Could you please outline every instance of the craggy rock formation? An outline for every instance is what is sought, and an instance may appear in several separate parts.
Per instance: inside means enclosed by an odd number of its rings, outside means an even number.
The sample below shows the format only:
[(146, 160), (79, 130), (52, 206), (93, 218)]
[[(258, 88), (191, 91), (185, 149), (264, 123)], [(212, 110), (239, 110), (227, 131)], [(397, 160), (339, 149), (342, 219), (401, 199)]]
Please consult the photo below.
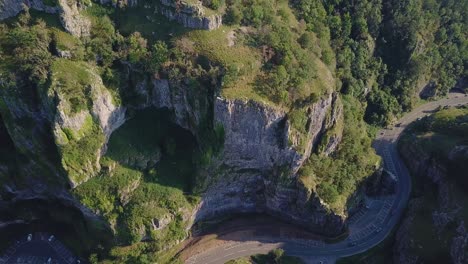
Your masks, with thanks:
[[(214, 101), (213, 125), (224, 127), (225, 134), (223, 150), (202, 173), (205, 181), (199, 183), (198, 190), (204, 193), (201, 205), (196, 213), (196, 221), (228, 214), (248, 212), (265, 212), (330, 235), (335, 235), (343, 231), (345, 224), (341, 216), (330, 214), (315, 195), (296, 181), (295, 174), (326, 133), (333, 128), (337, 120), (342, 118), (342, 106), (336, 94), (329, 94), (311, 106), (308, 112), (309, 120), (308, 124), (307, 147), (302, 153), (297, 151), (294, 144), (290, 145), (291, 131), (286, 112), (252, 101), (230, 100), (217, 97)], [(174, 122), (196, 134), (203, 112), (207, 112), (205, 102), (194, 100), (189, 93), (190, 89), (183, 89), (180, 83), (176, 84), (166, 80), (153, 80), (153, 89), (141, 88), (137, 90), (148, 99), (143, 100), (145, 105), (171, 109), (174, 114)], [(336, 147), (341, 138), (340, 134), (330, 138), (331, 143), (326, 143), (324, 153), (331, 153)]]
[(190, 5), (186, 3), (182, 2), (181, 6), (177, 6), (176, 3), (171, 0), (160, 0), (162, 6), (160, 12), (170, 20), (174, 20), (188, 28), (201, 29), (211, 30), (219, 28), (222, 24), (222, 16), (218, 14), (207, 16), (205, 15), (204, 8), (201, 4), (195, 5)]
[(80, 37), (89, 36), (90, 34), (91, 23), (89, 19), (79, 13), (81, 8), (76, 1), (59, 0), (59, 4), (61, 9), (60, 16), (62, 23), (63, 27), (71, 34), (75, 36)]
[(304, 153), (298, 153), (295, 148), (288, 143), (290, 132), (287, 116), (283, 111), (274, 109), (255, 102), (248, 102), (237, 100), (229, 100), (218, 98), (215, 102), (214, 122), (223, 125), (225, 132), (224, 150), (206, 173), (210, 175), (205, 183), (206, 192), (203, 197), (202, 205), (197, 214), (197, 220), (219, 216), (225, 214), (247, 212), (266, 212), (316, 231), (331, 235), (339, 234), (344, 228), (344, 223), (342, 217), (328, 213), (317, 197), (303, 186), (296, 181), (295, 174), (318, 141), (320, 134), (326, 131), (326, 113), (330, 110), (334, 96), (330, 95), (312, 106), (310, 111), (309, 140), (308, 146)]
[[(89, 77), (86, 86), (80, 89), (89, 89), (91, 105), (85, 105), (83, 109), (76, 113), (72, 111), (72, 100), (61, 92), (61, 80), (57, 76), (58, 80), (54, 80), (48, 88), (46, 103), (49, 108), (49, 119), (51, 120), (54, 138), (59, 150), (62, 154), (62, 164), (64, 168), (69, 174), (69, 179), (72, 186), (76, 186), (97, 174), (100, 170), (100, 165), (99, 160), (111, 133), (117, 128), (125, 122), (125, 107), (116, 106), (109, 91), (105, 87), (100, 76), (96, 74), (93, 68), (87, 69), (87, 65), (79, 65), (77, 69), (86, 71)], [(70, 144), (71, 148), (77, 148), (74, 144), (83, 144), (81, 140), (86, 137), (91, 137), (100, 138), (102, 134), (102, 140), (90, 146), (94, 148), (91, 153), (82, 153), (67, 157), (65, 150)], [(85, 156), (87, 161), (75, 161), (83, 159), (77, 155)], [(58, 73), (53, 73), (54, 78)]]
[[(460, 214), (466, 204), (462, 201), (454, 199), (452, 192), (454, 192), (453, 185), (448, 178), (448, 169), (438, 158), (432, 157), (422, 150), (417, 144), (402, 144), (399, 151), (413, 176), (430, 185), (436, 190), (436, 204), (428, 209), (420, 197), (410, 200), (410, 206), (401, 226), (397, 232), (394, 250), (394, 263), (419, 263), (420, 257), (414, 253), (414, 248), (418, 247), (411, 234), (412, 227), (411, 226), (418, 213), (417, 209), (426, 208), (431, 211), (432, 219), (432, 229), (436, 234), (436, 238), (440, 245), (446, 246), (448, 249), (447, 255), (451, 258), (451, 263), (461, 264), (468, 262), (468, 233), (466, 227), (465, 222)], [(448, 160), (454, 160), (461, 157), (468, 158), (468, 146), (457, 146), (448, 154)], [(424, 192), (431, 193), (431, 189)]]
[(44, 4), (42, 0), (25, 0), (21, 1), (15, 0), (3, 0), (0, 4), (0, 20), (15, 16), (17, 15), (26, 8), (31, 8), (48, 13), (60, 13), (60, 17), (64, 28), (71, 34), (78, 37), (85, 36), (89, 36), (90, 33), (91, 23), (87, 18), (80, 14), (81, 6), (75, 1), (59, 0), (59, 6), (49, 6)]
[(5, 18), (13, 17), (20, 13), (26, 7), (32, 8), (41, 11), (48, 13), (56, 13), (60, 11), (60, 7), (52, 6), (45, 5), (42, 0), (2, 0), (0, 3), (0, 20), (7, 19)]
[(414, 242), (411, 238), (408, 231), (413, 224), (414, 220), (414, 216), (418, 207), (422, 206), (423, 202), (421, 199), (416, 198), (409, 201), (407, 215), (402, 222), (395, 236), (395, 241), (397, 241), (394, 246), (393, 250), (395, 254), (393, 256), (393, 263), (399, 263), (414, 264), (418, 262), (419, 256), (409, 253), (412, 247), (415, 247)]

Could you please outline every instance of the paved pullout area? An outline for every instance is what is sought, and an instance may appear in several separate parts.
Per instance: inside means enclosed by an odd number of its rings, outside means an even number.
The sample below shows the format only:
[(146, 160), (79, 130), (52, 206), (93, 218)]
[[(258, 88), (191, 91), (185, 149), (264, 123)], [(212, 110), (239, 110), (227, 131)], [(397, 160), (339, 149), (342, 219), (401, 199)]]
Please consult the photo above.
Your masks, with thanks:
[[(410, 195), (411, 187), (411, 179), (408, 171), (398, 154), (396, 147), (397, 140), (404, 129), (408, 124), (421, 117), (428, 115), (439, 106), (453, 106), (468, 104), (468, 97), (463, 94), (452, 93), (446, 98), (423, 104), (401, 118), (395, 127), (380, 130), (373, 144), (376, 151), (383, 159), (385, 168), (397, 177), (396, 194), (375, 199), (367, 198), (368, 209), (364, 208), (352, 216), (349, 222), (349, 236), (340, 242), (328, 244), (319, 240), (309, 239), (294, 239), (273, 235), (267, 236), (263, 235), (259, 236), (256, 232), (242, 232), (236, 231), (236, 235), (224, 233), (208, 246), (205, 246), (201, 252), (189, 249), (199, 246), (195, 243), (184, 251), (191, 252), (185, 262), (189, 264), (221, 264), (233, 259), (267, 252), (272, 249), (280, 247), (284, 249), (288, 255), (298, 256), (302, 258), (308, 263), (334, 263), (336, 259), (364, 252), (380, 243), (388, 236), (399, 221), (403, 213)], [(253, 227), (245, 226), (246, 231)]]
[(58, 240), (50, 234), (44, 233), (35, 233), (28, 235), (26, 235), (15, 241), (14, 244), (9, 247), (0, 258), (0, 264), (68, 264), (78, 264), (83, 262), (79, 260)]

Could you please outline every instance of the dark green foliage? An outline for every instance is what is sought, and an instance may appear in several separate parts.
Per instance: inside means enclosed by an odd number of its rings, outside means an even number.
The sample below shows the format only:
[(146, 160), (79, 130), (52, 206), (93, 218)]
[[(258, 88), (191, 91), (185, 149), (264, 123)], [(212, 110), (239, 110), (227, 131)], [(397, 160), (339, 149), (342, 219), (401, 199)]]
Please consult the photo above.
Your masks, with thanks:
[(326, 182), (323, 182), (317, 187), (317, 191), (320, 197), (327, 203), (331, 204), (337, 201), (339, 194), (336, 188), (336, 186)]
[(206, 6), (214, 10), (217, 10), (223, 5), (224, 1), (222, 0), (203, 0), (202, 2), (204, 6)]
[(128, 37), (126, 45), (127, 45), (128, 61), (134, 64), (141, 62), (145, 59), (146, 59), (148, 53), (147, 48), (147, 43), (146, 39), (143, 38), (139, 32), (135, 32)]
[(386, 90), (377, 89), (370, 92), (367, 99), (368, 103), (368, 107), (366, 109), (366, 120), (372, 123), (377, 125), (384, 126), (392, 122), (394, 117), (401, 112), (401, 108), (396, 99)]
[[(432, 84), (435, 95), (443, 95), (456, 84), (457, 80), (467, 74), (465, 69), (468, 56), (467, 45), (467, 24), (463, 17), (467, 17), (468, 1), (453, 1), (419, 0), (407, 1), (395, 0), (391, 1), (369, 0), (355, 2), (343, 1), (325, 1), (307, 0), (294, 2), (299, 15), (307, 22), (307, 28), (316, 33), (321, 42), (330, 42), (336, 54), (337, 77), (341, 79), (343, 93), (350, 94), (358, 98), (362, 101), (367, 100), (370, 105), (365, 118), (374, 124), (385, 125), (389, 123), (402, 111), (408, 111), (413, 107), (421, 85), (428, 83)], [(305, 36), (301, 39), (301, 45), (307, 42)], [(396, 107), (395, 98), (398, 103), (401, 107)], [(373, 91), (366, 97), (368, 91)]]
[(52, 57), (48, 50), (51, 39), (45, 24), (42, 22), (35, 24), (30, 24), (30, 17), (29, 13), (25, 13), (20, 16), (19, 20), (21, 21), (17, 26), (10, 28), (3, 25), (0, 26), (0, 44), (1, 54), (4, 55), (2, 64), (10, 68), (10, 70), (26, 77), (32, 82), (44, 83), (47, 79), (48, 69), (52, 61)]
[(152, 72), (157, 72), (161, 68), (162, 64), (166, 62), (169, 58), (170, 53), (167, 44), (161, 41), (157, 41), (153, 46), (150, 55), (148, 56), (148, 60), (146, 64), (149, 71)]
[(228, 8), (224, 17), (224, 22), (229, 25), (233, 25), (240, 24), (243, 18), (243, 15), (239, 9), (239, 8), (233, 5)]
[(93, 20), (91, 32), (91, 40), (87, 43), (88, 55), (88, 60), (95, 60), (97, 56), (99, 62), (104, 66), (108, 66), (112, 64), (116, 56), (113, 49), (113, 43), (117, 40), (118, 36), (116, 33), (112, 23), (108, 16), (97, 17)]

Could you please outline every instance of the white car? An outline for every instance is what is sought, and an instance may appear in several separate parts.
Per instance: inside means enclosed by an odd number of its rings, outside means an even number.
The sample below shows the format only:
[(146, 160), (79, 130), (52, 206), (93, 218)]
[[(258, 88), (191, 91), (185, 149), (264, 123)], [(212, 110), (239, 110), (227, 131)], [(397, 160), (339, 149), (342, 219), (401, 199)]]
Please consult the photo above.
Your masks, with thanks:
[(27, 241), (31, 241), (32, 239), (32, 234), (28, 234), (27, 239)]
[(53, 241), (54, 237), (54, 235), (51, 235), (48, 240), (49, 242)]

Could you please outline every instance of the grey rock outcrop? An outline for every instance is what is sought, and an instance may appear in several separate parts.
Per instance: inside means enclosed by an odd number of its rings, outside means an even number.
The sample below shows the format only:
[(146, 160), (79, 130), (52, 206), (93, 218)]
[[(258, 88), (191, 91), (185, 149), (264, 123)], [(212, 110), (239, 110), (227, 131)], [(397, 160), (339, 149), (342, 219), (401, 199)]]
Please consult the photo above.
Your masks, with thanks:
[(2, 0), (0, 3), (0, 20), (3, 20), (7, 18), (13, 17), (17, 15), (26, 8), (31, 8), (48, 13), (57, 13), (60, 11), (60, 7), (56, 6), (49, 6), (44, 4), (42, 0)]
[[(228, 214), (252, 212), (264, 212), (303, 226), (309, 229), (329, 235), (336, 235), (342, 232), (345, 227), (344, 219), (338, 215), (328, 212), (318, 197), (297, 181), (295, 174), (305, 160), (305, 155), (309, 155), (313, 146), (308, 146), (309, 150), (304, 153), (298, 153), (293, 147), (288, 144), (289, 132), (289, 125), (286, 113), (281, 110), (272, 108), (256, 102), (237, 100), (229, 100), (216, 98), (214, 108), (214, 123), (223, 125), (225, 133), (224, 147), (222, 152), (205, 172), (209, 175), (201, 188), (205, 190), (200, 208), (196, 215), (196, 221)], [(318, 144), (316, 139), (325, 124), (326, 114), (332, 104), (331, 94), (327, 102), (322, 100), (312, 107), (311, 115), (310, 137), (309, 145)]]
[(175, 21), (187, 28), (200, 29), (211, 30), (219, 28), (222, 24), (222, 15), (200, 16), (194, 16), (193, 14), (189, 14), (181, 12), (178, 12), (169, 8), (161, 8), (161, 14), (162, 14), (172, 21)]
[(77, 1), (59, 0), (59, 4), (61, 8), (60, 16), (63, 26), (67, 31), (73, 35), (78, 37), (82, 37), (89, 36), (91, 27), (91, 21), (80, 13), (80, 8)]
[(417, 208), (424, 204), (420, 198), (416, 198), (409, 201), (407, 214), (403, 220), (402, 223), (398, 229), (395, 238), (396, 242), (393, 249), (393, 263), (414, 264), (418, 262), (419, 258), (417, 255), (411, 254), (411, 248), (415, 248), (414, 242), (410, 236), (410, 231), (413, 224)]
[[(297, 181), (295, 174), (310, 154), (325, 137), (323, 136), (332, 129), (342, 117), (342, 106), (337, 94), (329, 94), (320, 99), (308, 108), (308, 119), (307, 146), (305, 151), (300, 152), (290, 143), (291, 131), (287, 113), (283, 110), (270, 107), (254, 101), (230, 100), (216, 97), (213, 103), (213, 126), (223, 126), (225, 132), (223, 150), (201, 174), (205, 174), (205, 181), (199, 183), (198, 190), (203, 193), (202, 201), (194, 216), (195, 221), (216, 217), (221, 215), (248, 212), (264, 212), (327, 234), (335, 235), (343, 231), (345, 227), (344, 219), (340, 216), (329, 213), (316, 195), (305, 188)], [(144, 97), (143, 101), (146, 106), (171, 109), (175, 123), (191, 131), (197, 138), (197, 128), (205, 114), (209, 112), (206, 102), (196, 99), (198, 95), (190, 94), (193, 89), (186, 88), (184, 82), (176, 83), (164, 79), (152, 81), (152, 88), (142, 84), (138, 93)], [(327, 153), (331, 153), (341, 139), (341, 134), (337, 133), (335, 137), (328, 138), (334, 143), (325, 143)]]
[(176, 3), (170, 0), (160, 0), (161, 4), (160, 12), (170, 20), (175, 21), (187, 28), (200, 29), (211, 30), (219, 28), (222, 24), (222, 15), (218, 14), (215, 14), (208, 16), (205, 15), (204, 7), (201, 4), (201, 2), (195, 5), (190, 5), (186, 3), (182, 2), (181, 5), (176, 5)]
[(79, 5), (77, 1), (58, 0), (59, 6), (48, 6), (41, 0), (5, 0), (0, 3), (0, 20), (6, 19), (17, 15), (26, 8), (30, 8), (48, 13), (59, 13), (63, 27), (71, 34), (78, 37), (87, 36), (90, 34), (91, 23), (89, 19), (80, 14), (81, 7)]
[[(412, 175), (428, 186), (432, 186), (431, 191), (435, 190), (436, 203), (427, 207), (427, 203), (423, 203), (424, 197), (412, 198), (409, 203), (409, 208), (403, 220), (403, 224), (398, 228), (394, 249), (394, 263), (419, 263), (420, 257), (414, 253), (414, 249), (421, 246), (411, 235), (412, 225), (416, 225), (420, 223), (413, 223), (414, 218), (420, 213), (421, 208), (428, 210), (431, 216), (429, 222), (431, 230), (427, 231), (435, 233), (433, 239), (444, 247), (448, 256), (447, 262), (456, 263), (465, 263), (468, 259), (467, 248), (468, 250), (468, 233), (464, 225), (463, 216), (460, 212), (463, 206), (466, 206), (463, 201), (456, 200), (452, 194), (454, 185), (449, 178), (448, 171), (446, 164), (436, 157), (434, 157), (425, 151), (414, 141), (409, 143), (400, 145), (400, 152), (406, 164)], [(451, 150), (446, 158), (450, 161), (461, 157), (466, 159), (468, 156), (468, 146), (456, 146)], [(457, 225), (456, 232), (450, 231), (450, 226)], [(414, 195), (424, 196), (424, 192)]]
[(450, 250), (450, 254), (452, 258), (454, 264), (460, 264), (467, 263), (468, 261), (468, 232), (465, 227), (465, 222), (463, 221), (462, 220), (456, 230), (457, 234), (455, 236), (452, 240), (452, 245)]
[[(89, 73), (89, 82), (88, 84), (90, 93), (89, 98), (91, 104), (88, 108), (75, 113), (71, 112), (71, 103), (66, 96), (60, 92), (60, 89), (56, 89), (57, 85), (54, 80), (48, 92), (49, 117), (52, 125), (55, 141), (59, 149), (62, 149), (72, 142), (78, 142), (85, 137), (97, 137), (94, 123), (98, 125), (100, 131), (104, 136), (104, 138), (98, 147), (91, 153), (86, 153), (86, 161), (78, 168), (74, 164), (70, 167), (68, 163), (62, 160), (62, 164), (65, 170), (69, 172), (69, 179), (73, 188), (97, 174), (100, 170), (100, 157), (105, 152), (107, 141), (114, 130), (124, 123), (125, 119), (125, 108), (114, 104), (112, 96), (103, 83), (101, 77), (91, 69), (83, 69)], [(79, 67), (85, 67), (84, 64)], [(53, 102), (57, 102), (56, 106)]]

